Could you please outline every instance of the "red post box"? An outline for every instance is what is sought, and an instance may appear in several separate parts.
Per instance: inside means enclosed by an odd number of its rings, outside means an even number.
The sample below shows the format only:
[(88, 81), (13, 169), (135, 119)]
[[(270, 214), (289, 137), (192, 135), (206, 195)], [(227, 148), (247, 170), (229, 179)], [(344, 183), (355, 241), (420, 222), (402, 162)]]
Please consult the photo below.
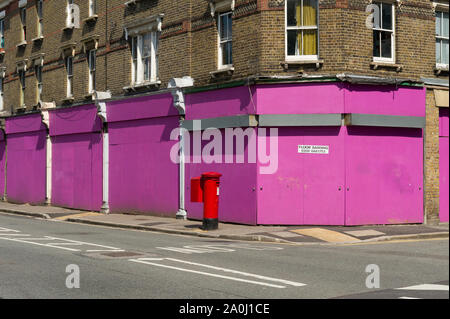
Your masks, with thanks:
[(191, 179), (191, 202), (203, 202), (203, 191), (201, 187), (201, 177), (195, 177)]
[(210, 172), (202, 174), (201, 179), (201, 186), (203, 193), (204, 210), (203, 217), (203, 230), (211, 230), (218, 229), (218, 215), (219, 193), (220, 178), (222, 174), (214, 172)]

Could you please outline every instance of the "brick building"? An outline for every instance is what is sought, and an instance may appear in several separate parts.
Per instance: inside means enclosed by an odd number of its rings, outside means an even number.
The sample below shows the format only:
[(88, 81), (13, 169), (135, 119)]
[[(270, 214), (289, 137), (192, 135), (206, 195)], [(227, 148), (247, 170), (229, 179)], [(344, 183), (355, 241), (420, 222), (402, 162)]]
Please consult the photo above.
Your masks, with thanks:
[[(448, 1), (412, 0), (198, 0), (0, 0), (0, 108), (4, 124), (0, 148), (12, 150), (2, 154), (4, 198), (11, 201), (42, 203), (92, 210), (131, 211), (168, 215), (187, 210), (193, 219), (200, 216), (199, 207), (184, 202), (184, 193), (189, 194), (189, 178), (203, 170), (222, 170), (232, 176), (225, 180), (222, 202), (239, 198), (234, 204), (223, 204), (226, 212), (221, 220), (254, 224), (299, 224), (304, 223), (351, 224), (424, 222), (448, 221), (448, 171), (445, 166), (448, 156), (448, 121)], [(225, 191), (237, 184), (240, 176), (259, 167), (186, 165), (185, 172), (169, 161), (167, 154), (174, 142), (166, 135), (183, 121), (186, 128), (195, 120), (208, 119), (222, 129), (237, 127), (231, 118), (246, 119), (238, 127), (253, 129), (257, 136), (261, 127), (278, 127), (282, 136), (295, 135), (300, 140), (315, 135), (309, 131), (325, 127), (332, 131), (322, 135), (342, 136), (334, 148), (356, 136), (392, 136), (382, 147), (401, 144), (405, 136), (415, 141), (408, 155), (418, 157), (412, 168), (396, 162), (403, 154), (393, 151), (385, 166), (398, 165), (392, 170), (414, 170), (414, 181), (390, 180), (386, 183), (375, 178), (372, 187), (357, 186), (362, 193), (354, 196), (342, 181), (352, 180), (352, 176), (339, 175), (327, 185), (313, 185), (324, 190), (312, 194), (291, 192), (293, 185), (275, 180), (317, 180), (329, 176), (308, 176), (282, 170), (273, 180), (256, 173), (243, 182), (238, 194)], [(365, 193), (374, 191), (373, 206), (385, 211), (380, 218), (358, 218)], [(168, 87), (171, 79), (185, 77), (194, 79), (193, 87), (180, 89), (184, 106), (177, 112), (174, 90)], [(330, 197), (329, 206), (316, 208), (314, 202), (322, 197), (328, 186), (338, 193)], [(320, 219), (316, 214), (324, 214), (337, 205), (343, 207), (339, 216)], [(263, 200), (262, 190), (267, 188), (287, 192)], [(296, 212), (285, 215), (274, 204), (284, 199), (287, 209), (295, 207)], [(334, 163), (341, 163), (335, 170), (344, 172), (349, 163), (342, 157), (329, 159)], [(378, 189), (398, 182), (404, 186), (393, 188), (391, 194), (378, 193)], [(165, 158), (138, 150), (151, 145)], [(239, 204), (250, 212), (248, 217), (239, 217)], [(160, 184), (161, 174), (170, 176), (168, 184)], [(404, 198), (397, 211), (395, 199), (407, 193)], [(285, 165), (294, 167), (298, 158), (292, 157)], [(355, 144), (349, 154), (362, 152)], [(127, 171), (127, 165), (138, 167), (137, 172)], [(143, 174), (149, 164), (156, 169)], [(353, 165), (367, 165), (367, 158)], [(406, 210), (415, 210), (415, 216), (408, 216)], [(32, 166), (26, 156), (36, 157)], [(355, 172), (355, 180), (365, 179)], [(401, 183), (415, 186), (414, 191)], [(344, 196), (341, 188), (351, 193)], [(355, 132), (363, 126), (367, 131)], [(329, 143), (319, 139), (313, 143)], [(339, 127), (339, 133), (329, 133)], [(137, 141), (134, 149), (130, 140)]]

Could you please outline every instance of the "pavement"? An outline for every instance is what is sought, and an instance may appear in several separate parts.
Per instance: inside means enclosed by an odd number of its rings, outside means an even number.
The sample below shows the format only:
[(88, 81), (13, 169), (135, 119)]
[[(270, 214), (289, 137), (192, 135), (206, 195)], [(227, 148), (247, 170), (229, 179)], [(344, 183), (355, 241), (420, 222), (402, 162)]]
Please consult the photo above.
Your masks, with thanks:
[(435, 225), (415, 224), (393, 225), (343, 226), (265, 226), (244, 225), (220, 222), (217, 230), (206, 231), (202, 229), (202, 220), (185, 220), (169, 217), (129, 214), (107, 214), (77, 210), (51, 206), (36, 206), (25, 204), (16, 204), (0, 201), (0, 212), (23, 215), (51, 220), (91, 224), (112, 227), (186, 235), (193, 236), (225, 239), (295, 244), (299, 245), (316, 244), (353, 244), (371, 242), (416, 239), (449, 238), (449, 223), (442, 223)]

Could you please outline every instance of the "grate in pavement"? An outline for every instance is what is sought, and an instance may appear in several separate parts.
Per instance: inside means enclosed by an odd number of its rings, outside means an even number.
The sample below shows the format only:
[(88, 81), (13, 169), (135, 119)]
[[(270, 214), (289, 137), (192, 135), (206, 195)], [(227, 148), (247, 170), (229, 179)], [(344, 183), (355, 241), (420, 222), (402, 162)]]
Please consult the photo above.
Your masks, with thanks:
[(140, 253), (130, 252), (124, 251), (126, 252), (116, 252), (102, 253), (102, 255), (110, 257), (129, 257), (140, 256), (144, 255)]

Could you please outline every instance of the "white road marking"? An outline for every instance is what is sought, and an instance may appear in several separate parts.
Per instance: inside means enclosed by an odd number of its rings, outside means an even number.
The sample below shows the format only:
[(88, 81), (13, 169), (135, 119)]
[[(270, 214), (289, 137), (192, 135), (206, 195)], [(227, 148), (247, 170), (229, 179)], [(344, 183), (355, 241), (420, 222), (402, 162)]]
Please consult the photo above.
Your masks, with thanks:
[(409, 297), (403, 296), (405, 297), (400, 297), (397, 299), (424, 299), (422, 298)]
[[(82, 251), (82, 249), (78, 249), (60, 246), (86, 246), (94, 248), (102, 248), (100, 249), (85, 249), (86, 252), (123, 252), (124, 250), (119, 248), (103, 245), (80, 241), (50, 236), (36, 237), (26, 237), (30, 234), (23, 234), (16, 230), (0, 227), (0, 239), (23, 243), (31, 244), (41, 246), (66, 250), (71, 251)], [(42, 243), (42, 241), (48, 241), (48, 243)]]
[(218, 267), (197, 263), (190, 262), (172, 258), (140, 258), (136, 259), (129, 259), (129, 261), (140, 263), (171, 269), (199, 274), (214, 277), (231, 280), (243, 282), (276, 288), (286, 288), (286, 286), (263, 282), (222, 275), (190, 269), (178, 267), (156, 263), (153, 261), (162, 261), (166, 260), (181, 263), (197, 266), (203, 267), (229, 273), (237, 274), (243, 276), (251, 277), (263, 280), (277, 282), (298, 287), (307, 285), (306, 284), (275, 278), (248, 273), (243, 272), (225, 268)]
[(248, 244), (220, 244), (214, 245), (208, 244), (210, 245), (189, 245), (181, 247), (154, 247), (158, 249), (172, 251), (187, 254), (199, 254), (206, 253), (229, 252), (233, 252), (237, 249), (260, 250), (280, 250), (284, 249), (280, 247), (266, 246), (252, 246)]
[(448, 285), (430, 284), (421, 284), (423, 285), (418, 285), (400, 288), (395, 288), (398, 290), (422, 290), (441, 291), (449, 291), (449, 287)]

